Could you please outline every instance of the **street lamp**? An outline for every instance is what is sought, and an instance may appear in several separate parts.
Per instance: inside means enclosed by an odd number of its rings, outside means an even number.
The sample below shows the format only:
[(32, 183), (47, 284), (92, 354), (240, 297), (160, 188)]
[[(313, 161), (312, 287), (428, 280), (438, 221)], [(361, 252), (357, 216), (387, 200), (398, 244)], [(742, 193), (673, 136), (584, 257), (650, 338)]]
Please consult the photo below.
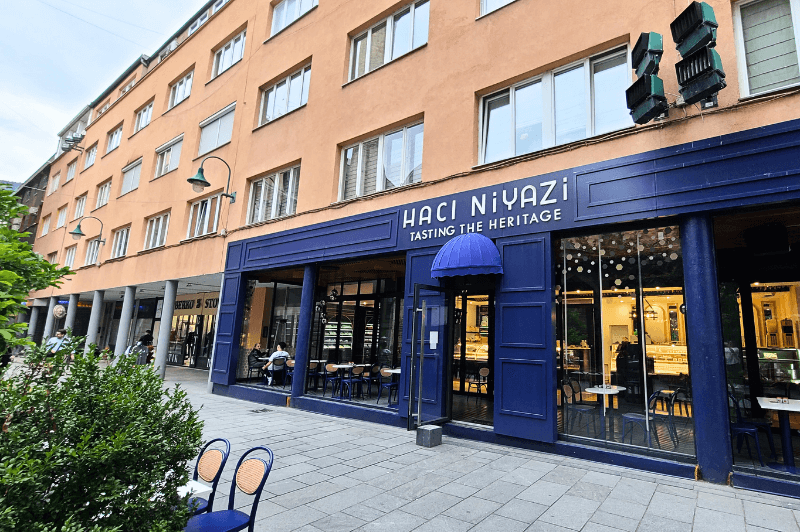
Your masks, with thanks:
[(235, 203), (236, 196), (236, 192), (229, 193), (231, 174), (231, 169), (227, 162), (221, 158), (216, 156), (208, 156), (202, 161), (197, 173), (195, 176), (187, 180), (192, 186), (194, 192), (198, 193), (202, 193), (205, 188), (211, 186), (210, 182), (205, 178), (204, 173), (203, 164), (209, 159), (217, 159), (224, 163), (228, 170), (228, 178), (225, 192), (221, 195), (230, 199), (230, 204)]
[[(100, 224), (100, 233), (98, 236), (97, 240), (99, 244), (105, 245), (106, 240), (102, 238), (103, 226), (103, 222), (99, 218), (92, 216), (88, 216), (79, 218), (77, 227), (71, 231), (69, 233), (76, 242), (86, 235), (84, 233), (81, 228), (81, 224), (83, 220), (88, 219), (92, 219), (97, 220)], [(98, 248), (97, 259), (96, 264), (100, 265), (99, 264), (100, 253)]]

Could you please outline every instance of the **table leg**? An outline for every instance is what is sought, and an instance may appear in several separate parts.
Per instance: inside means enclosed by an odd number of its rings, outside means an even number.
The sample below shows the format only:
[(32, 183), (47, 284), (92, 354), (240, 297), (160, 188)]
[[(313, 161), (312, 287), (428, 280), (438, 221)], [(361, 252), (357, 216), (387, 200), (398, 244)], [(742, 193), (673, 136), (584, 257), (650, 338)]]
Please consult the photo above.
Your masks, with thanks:
[(791, 431), (789, 419), (789, 413), (785, 411), (779, 411), (779, 421), (781, 433), (781, 441), (784, 461), (784, 465), (788, 468), (794, 468), (795, 465), (791, 435)]
[[(602, 400), (599, 407), (600, 409), (601, 431), (601, 439), (605, 440), (606, 433), (605, 412), (603, 401)], [(599, 396), (602, 397), (604, 396)]]

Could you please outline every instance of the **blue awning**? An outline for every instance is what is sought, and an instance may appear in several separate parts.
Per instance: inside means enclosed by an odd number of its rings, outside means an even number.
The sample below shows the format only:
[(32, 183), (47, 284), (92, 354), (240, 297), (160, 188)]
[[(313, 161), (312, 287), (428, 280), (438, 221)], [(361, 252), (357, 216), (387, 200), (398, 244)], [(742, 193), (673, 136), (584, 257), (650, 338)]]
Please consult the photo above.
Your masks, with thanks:
[(431, 270), (431, 278), (457, 276), (495, 274), (502, 274), (503, 270), (501, 258), (497, 248), (490, 238), (478, 233), (467, 233), (456, 237), (447, 242), (436, 255)]

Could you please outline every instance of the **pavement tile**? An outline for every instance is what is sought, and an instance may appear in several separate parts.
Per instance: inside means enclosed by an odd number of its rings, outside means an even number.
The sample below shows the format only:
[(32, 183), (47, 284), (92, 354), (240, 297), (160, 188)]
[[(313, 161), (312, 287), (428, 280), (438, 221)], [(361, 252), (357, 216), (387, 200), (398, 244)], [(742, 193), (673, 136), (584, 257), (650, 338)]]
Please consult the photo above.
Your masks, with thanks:
[(567, 494), (578, 497), (595, 501), (601, 503), (607, 498), (612, 489), (612, 488), (596, 484), (586, 483), (582, 481), (572, 486), (567, 492)]
[(356, 505), (341, 511), (344, 513), (360, 519), (365, 522), (370, 522), (384, 515), (387, 511), (370, 507), (363, 505)]
[(639, 521), (647, 511), (647, 506), (633, 502), (625, 501), (621, 499), (608, 498), (600, 505), (600, 510), (607, 513)]
[(344, 487), (328, 482), (323, 482), (309, 486), (272, 498), (271, 501), (287, 508), (293, 508), (304, 505), (345, 489)]
[(395, 532), (407, 532), (413, 530), (425, 523), (425, 519), (397, 510), (395, 510), (384, 515), (374, 521), (366, 524), (358, 530), (368, 532), (384, 532), (388, 531)]
[(481, 489), (504, 476), (506, 472), (494, 469), (485, 466), (464, 475), (456, 480), (459, 483)]
[(547, 472), (545, 471), (525, 468), (523, 467), (519, 467), (503, 476), (499, 479), (505, 482), (508, 482), (525, 486), (529, 486), (541, 479)]
[[(691, 524), (672, 520), (662, 517), (654, 515), (646, 515), (640, 522), (637, 532), (691, 532), (692, 528)], [(719, 530), (719, 532), (724, 532), (723, 530)]]
[(581, 482), (595, 484), (612, 488), (619, 482), (621, 476), (601, 472), (589, 471), (581, 480)]
[(529, 526), (526, 530), (526, 532), (574, 532), (573, 529), (566, 528), (543, 521), (540, 520), (535, 522)]
[(517, 498), (532, 502), (549, 506), (567, 492), (570, 486), (562, 484), (558, 484), (540, 480), (519, 494)]
[(650, 514), (688, 523), (693, 523), (696, 500), (664, 493), (656, 492), (652, 498), (645, 515)]
[(324, 518), (327, 514), (307, 506), (303, 506), (273, 515), (261, 521), (269, 524), (269, 530), (273, 532), (287, 532), (291, 531), (318, 520)]
[(478, 498), (473, 496), (463, 500), (444, 512), (445, 515), (474, 524), (476, 524), (498, 509), (501, 505), (497, 503)]
[(549, 482), (568, 485), (569, 486), (573, 485), (586, 475), (586, 470), (565, 466), (558, 466), (542, 477), (542, 480)]
[(655, 483), (632, 479), (623, 477), (611, 491), (608, 498), (621, 499), (625, 501), (634, 502), (647, 505), (652, 497), (656, 487)]
[(471, 528), (473, 524), (443, 515), (438, 515), (414, 530), (414, 532), (464, 532)]
[(581, 530), (601, 504), (598, 502), (569, 495), (564, 495), (560, 499), (541, 515), (539, 520), (567, 528), (577, 530)]
[(746, 525), (752, 525), (782, 532), (798, 532), (798, 526), (792, 510), (764, 504), (748, 501), (743, 501)]
[(616, 528), (604, 525), (590, 521), (590, 522), (586, 524), (582, 530), (582, 532), (623, 532), (623, 529)]
[(336, 464), (331, 466), (316, 470), (320, 473), (328, 475), (332, 477), (343, 476), (355, 470), (353, 467), (342, 464)]
[(595, 523), (625, 531), (626, 532), (635, 532), (639, 523), (639, 519), (633, 519), (604, 512), (601, 507), (590, 519), (590, 523)]
[(413, 500), (417, 499), (451, 482), (450, 479), (431, 473), (426, 473), (419, 477), (414, 479), (407, 483), (391, 490), (390, 493), (402, 498)]
[(282, 495), (306, 487), (307, 485), (294, 479), (290, 479), (272, 482), (271, 476), (265, 485), (264, 489), (269, 492), (276, 495)]
[(402, 507), (408, 503), (408, 501), (386, 492), (384, 492), (363, 502), (364, 505), (370, 507), (381, 510), (385, 513)]
[(544, 505), (526, 501), (521, 499), (513, 499), (495, 511), (495, 515), (505, 517), (529, 524), (533, 523), (537, 519), (546, 511), (548, 507)]
[(494, 514), (489, 516), (470, 530), (474, 532), (496, 532), (500, 531), (507, 532), (523, 532), (528, 526), (528, 524)]
[(743, 515), (716, 511), (701, 507), (696, 509), (693, 526), (693, 532), (716, 532), (720, 531), (731, 532), (746, 532), (745, 523)]
[(379, 466), (372, 465), (359, 469), (345, 475), (347, 476), (364, 482), (392, 473), (392, 471), (390, 470)]
[(526, 488), (520, 485), (501, 481), (496, 481), (477, 492), (474, 496), (502, 504), (504, 504), (513, 499), (521, 492), (525, 490)]
[(697, 498), (699, 494), (703, 492), (688, 488), (673, 486), (659, 483), (656, 489), (656, 493), (657, 492), (665, 493), (693, 499)]
[(342, 513), (335, 513), (312, 523), (312, 525), (321, 530), (327, 532), (350, 532), (365, 524), (365, 522), (353, 516)]
[(480, 491), (476, 488), (453, 482), (440, 487), (437, 491), (456, 496), (461, 498), (465, 498), (470, 496)]
[(444, 512), (453, 506), (461, 502), (461, 498), (436, 491), (434, 491), (414, 501), (407, 503), (403, 506), (402, 510), (408, 513), (422, 517), (428, 520)]
[(739, 499), (717, 495), (712, 493), (704, 492), (700, 492), (697, 497), (697, 504), (698, 508), (703, 508), (736, 515), (744, 515), (744, 511), (742, 501)]
[(345, 509), (369, 499), (381, 493), (381, 490), (365, 484), (361, 484), (318, 499), (308, 504), (312, 508), (323, 512), (327, 514), (331, 514)]

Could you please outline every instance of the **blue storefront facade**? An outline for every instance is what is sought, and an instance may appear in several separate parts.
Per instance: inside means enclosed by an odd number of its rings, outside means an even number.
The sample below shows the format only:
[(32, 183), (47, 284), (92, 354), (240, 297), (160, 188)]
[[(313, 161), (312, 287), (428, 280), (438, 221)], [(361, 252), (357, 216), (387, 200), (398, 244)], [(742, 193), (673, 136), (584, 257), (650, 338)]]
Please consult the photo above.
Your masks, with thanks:
[[(800, 121), (792, 121), (486, 187), (228, 244), (211, 378), (215, 393), (270, 404), (281, 405), (407, 427), (409, 412), (416, 413), (415, 386), (409, 379), (418, 369), (421, 302), (425, 303), (421, 403), (422, 421), (443, 422), (446, 434), (525, 447), (665, 473), (800, 497), (800, 485), (790, 477), (751, 474), (734, 466), (730, 428), (730, 412), (713, 218), (746, 210), (800, 205)], [(644, 452), (564, 437), (559, 427), (560, 403), (558, 300), (562, 282), (556, 262), (565, 235), (583, 235), (649, 227), (676, 227), (682, 243), (682, 292), (691, 386), (694, 449), (690, 457)], [(401, 255), (405, 260), (402, 343), (399, 365), (399, 405), (395, 408), (377, 408), (346, 401), (335, 401), (306, 394), (306, 374), (311, 348), (320, 271), (328, 263)], [(479, 233), (493, 240), (501, 257), (503, 273), (481, 282), (492, 283), (492, 427), (448, 422), (451, 405), (448, 395), (453, 374), (448, 368), (452, 338), (452, 292), (459, 279), (440, 280), (431, 276), (432, 263), (444, 244), (464, 233)], [(287, 269), (303, 270), (291, 395), (238, 382), (236, 372), (248, 350), (241, 343), (248, 279)]]

